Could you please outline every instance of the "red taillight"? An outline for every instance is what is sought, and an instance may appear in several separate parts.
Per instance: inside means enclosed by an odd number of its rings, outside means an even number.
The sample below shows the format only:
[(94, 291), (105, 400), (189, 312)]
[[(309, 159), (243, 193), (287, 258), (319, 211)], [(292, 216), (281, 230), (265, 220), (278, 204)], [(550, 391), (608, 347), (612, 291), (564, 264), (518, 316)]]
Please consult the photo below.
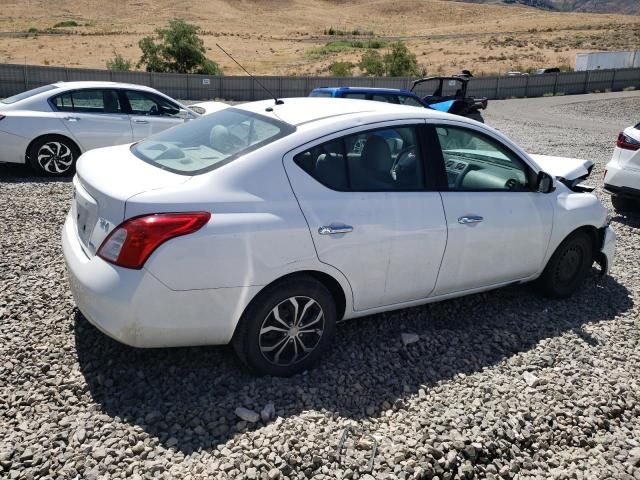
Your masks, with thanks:
[(616, 142), (616, 146), (622, 149), (630, 150), (634, 151), (640, 149), (640, 141), (636, 140), (633, 138), (627, 135), (623, 132), (620, 132)]
[(212, 215), (208, 212), (188, 212), (184, 213), (166, 213), (140, 216), (127, 220), (113, 230), (104, 241), (98, 250), (97, 255), (103, 259), (118, 266), (135, 269), (140, 269), (155, 249), (165, 242), (173, 238), (193, 233), (203, 227), (209, 220)]

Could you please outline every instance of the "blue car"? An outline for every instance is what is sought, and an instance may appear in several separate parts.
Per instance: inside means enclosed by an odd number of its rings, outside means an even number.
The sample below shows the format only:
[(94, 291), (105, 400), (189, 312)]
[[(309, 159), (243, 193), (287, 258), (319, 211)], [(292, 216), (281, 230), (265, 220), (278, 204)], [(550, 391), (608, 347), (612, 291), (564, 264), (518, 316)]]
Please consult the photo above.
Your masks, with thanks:
[[(309, 96), (314, 97), (325, 97), (358, 99), (378, 101), (419, 107), (423, 107), (468, 117), (478, 121), (485, 122), (479, 110), (487, 108), (487, 98), (478, 99), (466, 96), (468, 78), (461, 76), (451, 77), (430, 77), (414, 81), (412, 90), (385, 88), (361, 87), (322, 87), (312, 90)], [(430, 94), (422, 98), (412, 91), (416, 86), (424, 83), (423, 88), (431, 84), (434, 91), (429, 90)], [(448, 95), (446, 89), (451, 90)]]

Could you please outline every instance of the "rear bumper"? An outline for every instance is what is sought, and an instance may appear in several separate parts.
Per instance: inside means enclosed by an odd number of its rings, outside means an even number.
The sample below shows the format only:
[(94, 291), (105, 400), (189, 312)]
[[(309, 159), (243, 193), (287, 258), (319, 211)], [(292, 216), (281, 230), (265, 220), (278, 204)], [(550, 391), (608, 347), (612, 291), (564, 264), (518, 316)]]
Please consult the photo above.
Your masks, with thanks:
[(24, 164), (26, 161), (26, 151), (29, 143), (28, 139), (23, 137), (0, 130), (0, 162), (5, 163), (19, 163)]
[(72, 218), (68, 216), (63, 228), (62, 237), (63, 250), (71, 288), (76, 305), (89, 322), (108, 336), (127, 345), (144, 348), (225, 344), (230, 342), (237, 323), (247, 304), (261, 287), (246, 287), (177, 291), (169, 289), (146, 270), (133, 270), (115, 266), (96, 256), (89, 258), (82, 249), (75, 230)]
[(604, 180), (604, 191), (610, 194), (629, 198), (640, 199), (640, 170), (629, 165), (621, 165), (619, 159), (615, 159), (606, 164), (606, 174)]

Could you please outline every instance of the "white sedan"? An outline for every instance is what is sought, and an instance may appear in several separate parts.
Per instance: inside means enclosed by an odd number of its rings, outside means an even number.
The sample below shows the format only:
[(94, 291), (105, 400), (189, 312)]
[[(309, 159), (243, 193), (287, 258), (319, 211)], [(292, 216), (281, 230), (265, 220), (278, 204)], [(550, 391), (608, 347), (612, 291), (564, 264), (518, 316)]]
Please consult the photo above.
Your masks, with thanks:
[(63, 248), (76, 305), (89, 321), (112, 338), (139, 348), (233, 343), (240, 358), (256, 373), (288, 376), (309, 367), (329, 344), (337, 321), (455, 297), (513, 284), (534, 281), (543, 294), (562, 298), (576, 291), (595, 260), (606, 273), (614, 258), (615, 234), (607, 224), (607, 209), (592, 195), (576, 184), (590, 172), (591, 161), (529, 155), (500, 133), (470, 119), (424, 109), (356, 100), (305, 98), (256, 102), (228, 108), (130, 145), (94, 150), (81, 157), (74, 182), (74, 199), (63, 230)]
[(149, 87), (111, 82), (59, 82), (30, 90), (0, 101), (0, 162), (15, 163), (27, 163), (41, 175), (60, 176), (72, 174), (78, 157), (84, 152), (95, 148), (128, 143), (139, 140), (199, 116), (173, 99)]
[(604, 187), (606, 192), (610, 193), (614, 208), (619, 211), (634, 210), (640, 210), (640, 123), (634, 126), (629, 127), (619, 134), (611, 161), (605, 167)]

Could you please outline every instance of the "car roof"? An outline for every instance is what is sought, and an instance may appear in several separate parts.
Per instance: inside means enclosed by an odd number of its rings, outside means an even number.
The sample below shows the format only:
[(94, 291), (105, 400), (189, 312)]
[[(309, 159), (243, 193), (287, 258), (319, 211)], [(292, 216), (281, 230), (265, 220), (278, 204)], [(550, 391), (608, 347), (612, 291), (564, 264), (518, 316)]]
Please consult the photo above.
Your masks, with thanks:
[(348, 115), (367, 116), (373, 116), (386, 113), (395, 115), (398, 119), (409, 118), (436, 118), (443, 119), (460, 118), (449, 114), (428, 109), (389, 103), (364, 100), (318, 97), (303, 97), (280, 99), (285, 103), (276, 105), (274, 100), (265, 100), (238, 105), (235, 107), (263, 115), (267, 115), (295, 126), (312, 123), (336, 117), (343, 117)]
[(107, 81), (62, 81), (51, 84), (63, 91), (81, 88), (130, 88), (149, 91), (155, 91), (153, 88), (142, 85)]
[(404, 89), (383, 88), (379, 87), (355, 87), (341, 86), (339, 87), (319, 87), (314, 89), (313, 91), (329, 91), (333, 92), (338, 91), (349, 91), (358, 93), (359, 92), (382, 93), (387, 93), (396, 94), (401, 93), (405, 95), (415, 95), (408, 90)]

